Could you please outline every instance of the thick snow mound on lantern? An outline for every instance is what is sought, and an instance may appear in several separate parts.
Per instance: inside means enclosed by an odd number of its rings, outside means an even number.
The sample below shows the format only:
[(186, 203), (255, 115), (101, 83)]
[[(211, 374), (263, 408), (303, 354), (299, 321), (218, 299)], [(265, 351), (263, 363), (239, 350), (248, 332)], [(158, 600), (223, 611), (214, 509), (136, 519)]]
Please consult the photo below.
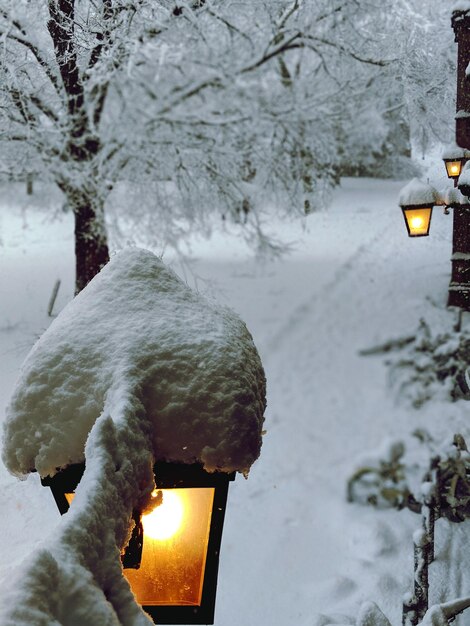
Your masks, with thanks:
[(231, 310), (214, 304), (191, 290), (154, 254), (138, 249), (127, 249), (118, 254), (62, 312), (32, 349), (25, 362), (8, 408), (4, 428), (2, 457), (7, 468), (14, 474), (23, 475), (36, 468), (42, 476), (55, 474), (56, 469), (83, 460), (86, 438), (96, 420), (106, 409), (114, 419), (119, 419), (119, 406), (130, 402), (150, 423), (155, 459), (191, 463), (200, 460), (208, 471), (214, 470), (247, 472), (260, 453), (262, 424), (265, 405), (265, 377), (259, 357), (246, 326)]
[(434, 205), (437, 199), (437, 194), (435, 189), (428, 184), (414, 177), (401, 191), (399, 197), (399, 206), (408, 206), (429, 204)]

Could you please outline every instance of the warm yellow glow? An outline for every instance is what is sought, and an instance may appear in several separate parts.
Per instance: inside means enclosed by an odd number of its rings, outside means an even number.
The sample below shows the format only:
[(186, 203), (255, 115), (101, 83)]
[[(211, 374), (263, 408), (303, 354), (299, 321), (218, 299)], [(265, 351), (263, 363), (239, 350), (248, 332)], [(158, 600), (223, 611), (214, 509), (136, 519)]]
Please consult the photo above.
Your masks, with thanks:
[[(144, 606), (172, 605), (201, 606), (201, 601), (212, 511), (215, 489), (211, 488), (195, 488), (163, 489), (152, 494), (156, 499), (161, 491), (162, 501), (151, 513), (142, 516), (144, 531), (144, 540), (141, 565), (139, 569), (123, 569), (124, 573), (138, 602)], [(64, 495), (70, 504), (74, 497), (75, 493), (68, 493)]]
[(429, 229), (432, 211), (432, 205), (427, 207), (422, 207), (408, 208), (404, 207), (404, 213), (409, 235), (410, 237), (419, 236), (425, 236), (429, 234)]
[(413, 229), (418, 229), (422, 227), (424, 223), (424, 221), (422, 217), (418, 216), (417, 217), (413, 217), (410, 221), (410, 224)]
[(184, 506), (181, 497), (177, 494), (176, 490), (162, 490), (163, 497), (162, 502), (150, 513), (142, 516), (142, 522), (145, 535), (152, 539), (161, 541), (169, 539), (177, 533), (181, 526), (184, 514)]
[(211, 488), (190, 488), (162, 489), (163, 501), (150, 515), (167, 505), (175, 508), (173, 494), (181, 504), (183, 511), (178, 528), (166, 539), (152, 538), (148, 533), (148, 526), (143, 515), (144, 539), (141, 565), (139, 569), (124, 569), (124, 573), (138, 602), (143, 606), (174, 605), (200, 606), (201, 602), (211, 517), (215, 489)]
[(454, 161), (445, 161), (446, 171), (447, 169), (447, 174), (449, 178), (458, 178), (460, 175), (462, 168), (463, 163), (462, 160), (456, 160)]

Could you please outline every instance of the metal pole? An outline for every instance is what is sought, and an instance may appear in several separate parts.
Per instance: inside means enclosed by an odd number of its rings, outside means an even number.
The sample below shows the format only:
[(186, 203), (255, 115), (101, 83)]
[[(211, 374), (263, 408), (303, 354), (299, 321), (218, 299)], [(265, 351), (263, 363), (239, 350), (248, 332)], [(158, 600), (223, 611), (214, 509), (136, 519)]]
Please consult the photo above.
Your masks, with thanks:
[[(458, 49), (457, 67), (456, 130), (456, 143), (463, 148), (470, 149), (470, 76), (467, 76), (467, 69), (470, 63), (470, 11), (454, 11), (452, 17), (452, 24)], [(454, 208), (453, 227), (452, 272), (447, 305), (460, 307), (466, 310), (470, 310), (470, 206), (465, 206)]]

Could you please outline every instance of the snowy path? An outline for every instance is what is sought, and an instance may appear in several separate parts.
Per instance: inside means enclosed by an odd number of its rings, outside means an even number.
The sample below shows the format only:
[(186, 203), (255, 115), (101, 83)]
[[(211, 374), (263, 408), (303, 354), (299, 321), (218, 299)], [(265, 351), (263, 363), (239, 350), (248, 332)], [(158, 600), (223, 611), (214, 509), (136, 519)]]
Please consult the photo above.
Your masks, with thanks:
[[(228, 625), (239, 623), (313, 624), (315, 612), (355, 614), (361, 601), (374, 598), (397, 624), (400, 620), (400, 597), (410, 584), (411, 564), (410, 535), (419, 520), (409, 513), (374, 512), (344, 504), (345, 482), (354, 459), (363, 452), (377, 449), (386, 437), (396, 436), (426, 423), (427, 416), (413, 412), (410, 426), (410, 411), (396, 408), (386, 390), (386, 375), (381, 360), (360, 358), (357, 350), (414, 331), (428, 294), (443, 307), (447, 292), (446, 257), (450, 246), (449, 225), (437, 216), (433, 240), (410, 241), (404, 236), (401, 216), (390, 193), (377, 217), (361, 203), (351, 215), (342, 215), (351, 239), (338, 249), (335, 240), (341, 222), (335, 221), (321, 233), (311, 225), (313, 241), (321, 234), (330, 247), (329, 264), (304, 266), (302, 297), (287, 309), (270, 331), (255, 324), (253, 328), (267, 370), (269, 397), (268, 433), (261, 463), (256, 467), (248, 484), (254, 509), (246, 512), (245, 485), (237, 485), (238, 524), (246, 526), (246, 554), (264, 554), (243, 577), (245, 590), (244, 617), (221, 613), (229, 604), (230, 591), (220, 610), (221, 623)], [(239, 562), (236, 569), (230, 561), (226, 570), (243, 571), (243, 557), (230, 555)], [(418, 285), (413, 272), (424, 271), (423, 285)], [(440, 281), (436, 293), (436, 263)], [(367, 223), (373, 227), (357, 236)], [(374, 203), (373, 193), (366, 200)]]
[[(258, 267), (234, 239), (220, 237), (210, 242), (194, 241), (194, 251), (200, 260), (193, 265), (198, 275), (210, 279), (213, 295), (234, 307), (246, 321), (261, 352), (268, 379), (267, 435), (261, 457), (247, 481), (239, 477), (231, 490), (224, 537), (216, 622), (225, 626), (308, 626), (324, 626), (317, 614), (355, 614), (362, 600), (375, 600), (398, 625), (401, 597), (411, 583), (411, 533), (419, 519), (410, 513), (378, 512), (345, 503), (345, 480), (357, 455), (377, 448), (385, 438), (437, 423), (441, 413), (458, 420), (462, 408), (434, 407), (418, 412), (395, 405), (388, 387), (382, 358), (360, 358), (358, 350), (414, 331), (422, 314), (438, 323), (443, 319), (449, 272), (451, 220), (436, 212), (430, 238), (408, 240), (396, 199), (400, 184), (381, 181), (346, 181), (336, 194), (330, 212), (308, 216), (308, 231), (282, 227), (285, 239), (299, 239), (298, 250), (287, 260)], [(64, 279), (71, 279), (71, 222), (55, 224), (57, 243), (66, 235), (63, 249), (56, 243), (44, 265), (35, 265), (39, 242), (25, 246), (0, 247), (0, 259), (10, 274), (2, 274), (0, 290), (11, 284), (12, 271), (15, 285), (26, 285), (28, 290), (9, 291), (8, 299), (1, 298), (1, 327), (7, 318), (11, 327), (0, 334), (3, 381), (0, 390), (2, 406), (24, 351), (20, 347), (47, 323), (39, 297), (47, 300), (55, 276), (50, 270), (60, 253), (66, 259)], [(29, 552), (44, 531), (58, 522), (50, 497), (31, 479), (19, 485), (0, 467), (1, 551), (0, 578), (9, 576), (21, 558)], [(450, 581), (444, 595), (470, 591), (470, 577), (457, 567), (450, 577), (444, 564), (438, 573)], [(459, 551), (460, 540), (443, 533), (441, 552)], [(1, 234), (4, 243), (17, 222), (7, 220), (5, 210)], [(28, 280), (32, 265), (43, 272), (43, 280)], [(17, 310), (29, 313), (17, 325)], [(51, 232), (44, 232), (43, 242), (48, 242)]]

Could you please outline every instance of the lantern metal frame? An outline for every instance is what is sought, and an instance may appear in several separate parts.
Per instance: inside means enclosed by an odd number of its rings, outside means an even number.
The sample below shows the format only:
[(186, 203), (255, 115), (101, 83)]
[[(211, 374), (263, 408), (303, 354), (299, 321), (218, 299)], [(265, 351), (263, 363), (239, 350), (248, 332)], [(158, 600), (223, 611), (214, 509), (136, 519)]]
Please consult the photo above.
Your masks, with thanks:
[[(187, 464), (164, 462), (157, 462), (154, 466), (155, 483), (158, 489), (189, 488), (207, 487), (214, 488), (214, 493), (201, 600), (200, 605), (155, 605), (150, 606), (142, 605), (143, 610), (158, 624), (214, 624), (214, 618), (216, 593), (220, 550), (229, 483), (235, 480), (235, 472), (229, 474), (221, 472), (207, 473), (200, 464)], [(70, 465), (53, 476), (41, 479), (42, 485), (50, 488), (60, 513), (65, 514), (70, 506), (65, 494), (74, 492), (84, 473), (85, 463)], [(124, 567), (138, 569), (142, 553), (143, 539), (142, 526), (139, 512), (134, 512), (133, 517), (136, 523), (132, 537), (126, 551), (121, 558)]]
[[(429, 236), (430, 229), (433, 209), (435, 205), (430, 203), (425, 204), (405, 205), (401, 205), (402, 210), (405, 223), (409, 237), (420, 237)], [(407, 218), (406, 212), (410, 210), (422, 210), (427, 208), (431, 209), (427, 229), (425, 233), (416, 234), (412, 234), (410, 228)]]
[[(457, 182), (465, 164), (466, 164), (469, 158), (460, 156), (462, 157), (450, 158), (445, 158), (443, 159), (445, 166), (448, 179), (453, 179), (454, 183), (454, 186), (457, 186)], [(458, 174), (454, 175), (450, 174), (449, 169), (447, 165), (449, 163), (460, 163), (460, 169)]]

